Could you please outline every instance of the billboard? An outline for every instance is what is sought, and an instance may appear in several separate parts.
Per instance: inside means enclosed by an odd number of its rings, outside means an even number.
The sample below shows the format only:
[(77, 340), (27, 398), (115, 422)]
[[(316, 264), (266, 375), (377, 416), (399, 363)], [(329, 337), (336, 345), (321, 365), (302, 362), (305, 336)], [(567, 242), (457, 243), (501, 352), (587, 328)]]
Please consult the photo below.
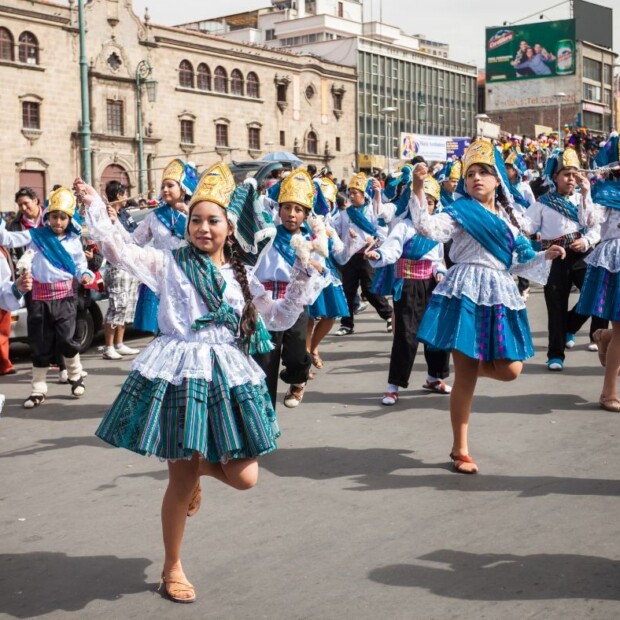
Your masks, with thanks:
[(458, 137), (456, 138), (452, 138), (447, 140), (446, 144), (447, 158), (453, 158), (457, 157), (459, 158), (463, 156), (466, 150), (471, 144), (471, 138), (464, 138)]
[(576, 25), (576, 40), (589, 42), (609, 49), (613, 49), (613, 13), (612, 9), (581, 0), (572, 0), (573, 17)]
[(445, 161), (447, 157), (446, 144), (446, 137), (408, 133), (401, 132), (400, 137), (399, 154), (399, 158), (403, 160), (410, 159), (417, 155), (423, 156), (426, 160), (439, 161)]
[(528, 80), (570, 75), (575, 73), (576, 58), (575, 47), (575, 21), (571, 19), (548, 22), (488, 28), (486, 30), (486, 83)]

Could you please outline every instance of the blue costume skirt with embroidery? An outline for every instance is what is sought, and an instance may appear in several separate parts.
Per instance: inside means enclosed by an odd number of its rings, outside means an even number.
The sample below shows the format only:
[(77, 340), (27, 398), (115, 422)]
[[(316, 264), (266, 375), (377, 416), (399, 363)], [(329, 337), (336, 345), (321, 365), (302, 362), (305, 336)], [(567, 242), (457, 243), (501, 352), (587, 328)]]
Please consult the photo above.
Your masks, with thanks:
[(134, 329), (147, 332), (154, 333), (158, 332), (158, 324), (157, 320), (159, 304), (159, 300), (156, 294), (144, 284), (140, 284), (138, 294), (138, 298), (136, 306), (133, 325)]
[(338, 285), (331, 284), (323, 289), (318, 297), (313, 304), (307, 307), (309, 318), (313, 319), (326, 318), (337, 318), (349, 316), (349, 311), (342, 285)]
[(276, 450), (276, 440), (280, 433), (275, 412), (265, 383), (230, 386), (214, 354), (212, 360), (213, 375), (210, 381), (203, 379), (186, 379), (178, 386), (161, 379), (150, 380), (133, 370), (126, 380), (119, 395), (97, 429), (96, 435), (113, 446), (125, 448), (142, 455), (153, 455), (165, 460), (190, 459), (196, 451), (210, 462), (223, 462), (237, 458), (251, 458)]
[(620, 272), (613, 273), (601, 266), (595, 266), (589, 265), (586, 274), (576, 309), (579, 314), (598, 317), (616, 322), (620, 320)]

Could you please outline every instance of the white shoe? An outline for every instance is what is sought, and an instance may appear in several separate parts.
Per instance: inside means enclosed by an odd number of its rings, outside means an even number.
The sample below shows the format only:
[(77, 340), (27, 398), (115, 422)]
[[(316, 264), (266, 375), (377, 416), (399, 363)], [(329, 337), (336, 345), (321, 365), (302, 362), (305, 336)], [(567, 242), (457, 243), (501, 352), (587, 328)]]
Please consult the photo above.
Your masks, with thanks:
[(105, 347), (102, 355), (103, 359), (110, 360), (120, 360), (124, 357), (113, 347)]
[(598, 350), (598, 345), (594, 342), (590, 342), (588, 345), (587, 350), (593, 352), (597, 352)]
[(296, 408), (302, 401), (306, 383), (298, 385), (294, 384), (290, 385), (288, 390), (284, 398), (284, 405), (289, 408)]
[(114, 346), (117, 353), (121, 355), (135, 355), (140, 353), (140, 349), (132, 348), (123, 343)]
[(68, 377), (68, 371), (65, 369), (59, 372), (58, 381), (59, 384), (66, 384), (69, 382)]

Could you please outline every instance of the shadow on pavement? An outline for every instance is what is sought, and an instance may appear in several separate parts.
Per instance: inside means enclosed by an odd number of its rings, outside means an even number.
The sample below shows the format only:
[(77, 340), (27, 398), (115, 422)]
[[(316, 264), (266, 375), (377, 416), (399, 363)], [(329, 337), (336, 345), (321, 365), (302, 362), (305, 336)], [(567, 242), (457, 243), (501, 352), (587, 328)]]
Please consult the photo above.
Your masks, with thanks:
[(34, 552), (21, 554), (0, 554), (0, 612), (19, 618), (28, 618), (58, 611), (76, 611), (84, 608), (94, 600), (116, 601), (126, 594), (141, 593), (150, 589), (151, 585), (145, 581), (145, 571), (151, 564), (150, 560), (143, 558), (122, 559), (115, 556), (96, 556), (74, 557), (54, 552)]
[[(357, 486), (342, 487), (346, 491), (364, 491), (427, 488), (444, 491), (483, 492), (511, 492), (520, 497), (537, 497), (551, 495), (620, 497), (620, 480), (545, 476), (516, 476), (494, 475), (463, 476), (452, 473), (448, 458), (439, 463), (425, 463), (409, 456), (414, 452), (407, 450), (373, 448), (367, 449), (351, 449), (339, 447), (317, 447), (313, 448), (289, 449), (283, 448), (261, 458), (261, 466), (278, 477), (296, 477), (318, 480), (344, 478)], [(429, 474), (423, 472), (430, 469), (444, 471), (444, 473)], [(409, 469), (409, 474), (393, 472)]]
[(92, 434), (87, 436), (79, 436), (65, 437), (53, 439), (42, 439), (32, 446), (5, 451), (0, 454), (0, 458), (12, 458), (16, 457), (42, 453), (50, 451), (71, 448), (79, 448), (88, 446), (98, 448), (104, 448), (109, 447), (101, 440)]
[(129, 474), (124, 474), (116, 477), (109, 483), (103, 484), (95, 488), (95, 491), (102, 491), (118, 487), (118, 481), (125, 478), (131, 479), (138, 478), (150, 478), (157, 481), (166, 481), (168, 478), (168, 469), (165, 468), (157, 471), (140, 472)]
[(373, 569), (369, 574), (369, 580), (386, 585), (421, 588), (439, 596), (463, 600), (492, 601), (566, 599), (620, 600), (620, 590), (617, 586), (620, 581), (620, 561), (602, 557), (567, 554), (538, 554), (522, 556), (510, 554), (478, 554), (449, 550), (440, 550), (417, 559), (427, 563), (436, 562), (444, 566), (434, 566), (410, 564), (395, 564)]

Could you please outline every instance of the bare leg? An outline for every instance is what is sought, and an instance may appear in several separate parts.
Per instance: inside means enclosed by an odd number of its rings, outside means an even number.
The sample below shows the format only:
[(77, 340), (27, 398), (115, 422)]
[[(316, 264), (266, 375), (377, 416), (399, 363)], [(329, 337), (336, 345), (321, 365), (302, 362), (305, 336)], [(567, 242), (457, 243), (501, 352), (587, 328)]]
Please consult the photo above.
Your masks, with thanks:
[(104, 341), (105, 347), (112, 347), (114, 343), (115, 328), (111, 325), (107, 323), (104, 323)]
[[(164, 574), (167, 582), (178, 581), (187, 581), (182, 568), (180, 555), (186, 520), (187, 508), (198, 479), (198, 458), (196, 454), (191, 460), (184, 460), (168, 463), (169, 475), (169, 483), (163, 498), (161, 514), (165, 553)], [(182, 598), (192, 598), (192, 592), (185, 592), (177, 595)]]
[(257, 483), (259, 467), (256, 458), (248, 459), (232, 459), (225, 463), (211, 463), (200, 457), (200, 463), (198, 472), (200, 476), (204, 475), (213, 477), (222, 482), (238, 490), (247, 490), (252, 488)]
[(618, 400), (617, 383), (618, 373), (620, 369), (620, 322), (611, 322), (611, 330), (605, 330), (611, 333), (611, 339), (607, 339), (607, 334), (604, 335), (607, 342), (606, 351), (606, 360), (604, 381), (600, 399), (602, 401), (609, 401)]
[(319, 355), (318, 346), (324, 338), (330, 331), (334, 325), (336, 319), (330, 318), (321, 318), (319, 321), (314, 330), (311, 341), (309, 350), (312, 355)]
[(124, 342), (125, 326), (126, 325), (119, 325), (115, 328), (114, 339), (114, 343), (115, 345), (119, 345), (123, 343)]
[[(469, 454), (468, 443), (468, 426), (473, 398), (478, 376), (479, 362), (455, 350), (452, 352), (455, 370), (455, 379), (450, 398), (450, 412), (453, 435), (452, 455), (461, 456)], [(473, 463), (462, 463), (458, 468), (464, 472), (474, 472), (479, 468)]]
[(502, 359), (498, 359), (496, 360), (479, 362), (479, 367), (478, 376), (485, 377), (506, 382), (516, 380), (521, 373), (523, 366), (523, 362), (519, 361), (514, 361)]

